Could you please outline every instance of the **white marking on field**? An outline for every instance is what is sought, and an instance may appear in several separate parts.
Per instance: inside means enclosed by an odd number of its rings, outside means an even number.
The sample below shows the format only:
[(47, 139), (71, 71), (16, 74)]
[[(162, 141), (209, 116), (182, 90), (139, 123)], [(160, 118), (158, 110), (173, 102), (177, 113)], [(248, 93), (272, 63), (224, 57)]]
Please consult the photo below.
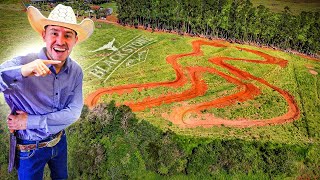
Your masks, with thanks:
[(109, 42), (101, 47), (95, 50), (89, 52), (95, 52), (105, 50), (109, 50), (116, 51), (119, 49), (117, 48), (114, 46), (113, 46), (115, 39), (114, 37), (113, 40)]
[(104, 81), (104, 84), (116, 70), (129, 58), (134, 54), (139, 51), (146, 46), (151, 44), (155, 42), (156, 41), (151, 41), (151, 42), (147, 44), (143, 47), (137, 50), (133, 53), (131, 54), (117, 66), (109, 75)]
[(139, 64), (146, 61), (149, 50), (148, 47), (147, 49), (142, 51), (138, 52), (138, 57), (136, 58), (129, 59), (126, 64), (126, 67), (131, 67)]
[[(148, 38), (143, 36), (137, 36), (118, 48), (109, 55), (100, 59), (84, 70), (85, 71), (90, 70), (89, 74), (90, 74), (100, 79), (104, 79), (105, 76), (107, 78), (102, 82), (106, 82), (117, 69), (126, 62), (126, 67), (130, 67), (134, 65), (140, 64), (142, 62), (146, 61), (149, 49), (142, 50), (143, 48), (157, 41), (152, 38)], [(103, 50), (114, 47), (113, 44), (115, 40), (114, 38), (113, 41), (109, 42), (103, 46), (91, 52)], [(134, 58), (133, 55), (137, 55)]]
[[(96, 62), (94, 63), (90, 66), (83, 70), (86, 71), (95, 65), (100, 62), (107, 57), (104, 57), (102, 58)], [(135, 37), (120, 47), (119, 48), (119, 49), (126, 45), (132, 41), (138, 38), (139, 36), (139, 35)], [(114, 53), (118, 51), (113, 51), (110, 55), (114, 54)]]

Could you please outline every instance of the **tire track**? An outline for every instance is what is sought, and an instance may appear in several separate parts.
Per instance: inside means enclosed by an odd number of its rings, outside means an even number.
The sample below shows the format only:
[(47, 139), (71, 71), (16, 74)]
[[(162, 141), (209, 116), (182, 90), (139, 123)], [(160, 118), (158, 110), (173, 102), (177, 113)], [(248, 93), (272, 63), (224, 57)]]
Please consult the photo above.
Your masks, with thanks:
[[(191, 88), (180, 93), (164, 95), (157, 97), (150, 97), (143, 99), (139, 102), (124, 102), (134, 111), (141, 111), (145, 109), (175, 102), (182, 102), (205, 94), (208, 88), (206, 83), (202, 78), (203, 73), (207, 73), (219, 75), (227, 81), (236, 85), (239, 90), (239, 92), (212, 100), (206, 102), (178, 107), (173, 108), (171, 114), (163, 114), (163, 117), (181, 127), (193, 128), (199, 126), (206, 127), (219, 126), (221, 125), (240, 128), (256, 126), (263, 126), (291, 122), (299, 118), (300, 112), (293, 96), (287, 92), (269, 83), (263, 79), (252, 75), (249, 72), (243, 71), (227, 63), (227, 61), (240, 61), (249, 63), (268, 64), (278, 65), (281, 67), (286, 67), (288, 62), (283, 59), (274, 57), (259, 51), (245, 48), (235, 47), (240, 50), (255, 54), (263, 58), (263, 60), (252, 60), (240, 58), (222, 57), (211, 57), (208, 61), (229, 71), (235, 78), (214, 68), (208, 67), (183, 67), (179, 65), (178, 60), (187, 56), (204, 56), (200, 46), (227, 47), (227, 45), (214, 41), (196, 40), (192, 42), (192, 52), (181, 54), (171, 55), (166, 58), (167, 63), (171, 65), (175, 71), (176, 77), (174, 81), (155, 82), (140, 84), (125, 85), (109, 88), (101, 88), (88, 95), (84, 103), (91, 108), (97, 104), (101, 96), (116, 93), (120, 95), (124, 93), (129, 93), (136, 89), (140, 90), (145, 89), (149, 89), (157, 87), (172, 87), (176, 88), (184, 86), (189, 81), (191, 81)], [(288, 105), (288, 109), (286, 113), (278, 117), (267, 119), (261, 119), (257, 120), (249, 119), (242, 119), (232, 120), (217, 118), (210, 114), (202, 114), (201, 111), (210, 108), (222, 108), (239, 102), (243, 102), (247, 100), (252, 99), (262, 93), (260, 89), (251, 83), (247, 83), (246, 80), (253, 80), (265, 85), (277, 92), (285, 99)], [(198, 117), (190, 117), (191, 113), (196, 113)], [(187, 75), (183, 74), (187, 71)]]

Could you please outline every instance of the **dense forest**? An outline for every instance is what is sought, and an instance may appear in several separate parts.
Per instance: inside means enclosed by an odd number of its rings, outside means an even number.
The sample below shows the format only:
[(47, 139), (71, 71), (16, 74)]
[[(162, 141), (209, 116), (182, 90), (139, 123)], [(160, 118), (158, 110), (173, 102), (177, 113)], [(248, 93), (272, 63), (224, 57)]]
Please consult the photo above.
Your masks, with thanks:
[[(153, 179), (161, 177), (194, 177), (198, 179), (211, 179), (216, 176), (235, 177), (265, 177), (269, 178), (282, 177), (296, 177), (305, 175), (310, 178), (319, 177), (319, 170), (320, 159), (317, 152), (319, 148), (317, 145), (301, 146), (256, 141), (250, 142), (238, 139), (227, 140), (185, 136), (179, 135), (169, 130), (162, 130), (144, 120), (138, 120), (132, 112), (129, 107), (125, 106), (116, 107), (114, 102), (107, 104), (101, 104), (91, 111), (85, 107), (81, 117), (80, 121), (69, 129), (70, 159), (71, 175), (72, 179), (81, 177), (85, 179), (99, 179), (107, 177), (111, 179)], [(78, 157), (82, 154), (86, 154), (86, 159)]]
[[(261, 179), (268, 179), (289, 177), (296, 178), (315, 178), (320, 176), (319, 168), (320, 160), (317, 145), (302, 146), (253, 141), (246, 141), (238, 139), (226, 140), (184, 136), (176, 134), (169, 130), (162, 130), (143, 120), (138, 120), (127, 106), (116, 107), (114, 102), (107, 104), (101, 104), (92, 110), (84, 107), (80, 120), (67, 129), (69, 149), (69, 171), (70, 179), (139, 179), (180, 178), (211, 179), (215, 177), (219, 179), (231, 178), (242, 179), (246, 178)], [(1, 126), (0, 137), (0, 153), (0, 179), (16, 179), (15, 174), (7, 174), (7, 155), (8, 133)]]
[(272, 13), (269, 9), (262, 5), (255, 8), (249, 0), (173, 0), (133, 0), (129, 1), (125, 0), (117, 0), (119, 23), (124, 25), (141, 26), (155, 30), (162, 30), (182, 34), (186, 33), (195, 36), (200, 36), (209, 38), (222, 38), (231, 42), (244, 43), (253, 43), (266, 46), (280, 48), (286, 50), (293, 50), (308, 54), (317, 54), (320, 50), (320, 12), (302, 12), (297, 16), (293, 15), (287, 6), (282, 13)]

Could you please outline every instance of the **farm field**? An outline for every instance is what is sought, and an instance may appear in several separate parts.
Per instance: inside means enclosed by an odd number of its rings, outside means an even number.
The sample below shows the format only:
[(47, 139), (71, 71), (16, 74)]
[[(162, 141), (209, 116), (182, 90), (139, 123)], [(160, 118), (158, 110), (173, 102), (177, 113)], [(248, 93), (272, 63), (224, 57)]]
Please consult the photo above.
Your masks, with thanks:
[[(100, 22), (96, 24), (96, 29), (91, 39), (75, 48), (72, 55), (85, 70), (84, 95), (88, 105), (115, 100), (117, 104), (126, 104), (133, 108), (139, 119), (144, 119), (163, 129), (170, 129), (179, 134), (206, 137), (268, 141), (290, 144), (303, 144), (311, 142), (319, 142), (319, 122), (317, 117), (320, 117), (319, 77), (320, 69), (319, 60), (312, 60), (296, 55), (266, 48), (261, 48), (248, 45), (232, 44), (219, 40), (209, 41), (205, 39), (188, 37), (158, 32), (154, 33)], [(35, 52), (40, 48), (42, 43), (40, 38), (30, 27), (23, 11), (12, 12), (1, 9), (2, 17), (7, 17), (14, 21), (9, 21), (5, 18), (1, 19), (1, 61), (31, 50)], [(90, 102), (90, 95), (100, 88), (104, 88), (107, 94), (96, 98), (94, 102)], [(200, 52), (196, 53), (195, 46), (199, 46)], [(210, 62), (215, 58), (217, 62)], [(170, 62), (169, 57), (175, 60)], [(250, 94), (248, 89), (253, 90)]]
[(272, 11), (278, 13), (282, 12), (287, 5), (289, 7), (292, 14), (297, 15), (303, 11), (310, 11), (315, 12), (320, 10), (320, 2), (317, 0), (298, 0), (300, 1), (294, 0), (252, 0), (253, 5), (256, 7), (260, 5), (263, 5), (268, 8)]
[[(202, 39), (193, 38), (161, 33), (152, 33), (110, 25), (102, 24), (101, 31), (110, 32), (113, 36), (107, 42), (113, 38), (121, 40), (127, 36), (127, 41), (136, 37), (143, 37), (148, 40), (152, 39), (152, 44), (146, 47), (148, 53), (145, 61), (133, 66), (128, 66), (128, 62), (134, 60), (139, 61), (139, 57), (134, 54), (111, 74), (106, 73), (100, 80), (98, 73), (109, 68), (109, 62), (118, 56), (107, 51), (103, 51), (94, 55), (81, 54), (78, 58), (86, 56), (87, 61), (80, 61), (85, 68), (87, 76), (85, 80), (86, 84), (84, 89), (87, 105), (93, 105), (98, 102), (106, 102), (114, 100), (119, 104), (127, 104), (135, 111), (139, 118), (143, 118), (164, 129), (171, 129), (178, 133), (200, 136), (222, 138), (259, 139), (263, 141), (270, 141), (298, 144), (318, 139), (317, 129), (318, 123), (316, 119), (318, 112), (319, 98), (319, 76), (309, 72), (319, 71), (319, 61), (305, 59), (298, 56), (269, 49), (264, 49), (246, 45), (230, 44), (219, 41), (209, 41)], [(235, 100), (228, 100), (211, 105), (206, 108), (200, 107), (222, 97), (230, 97), (240, 91), (242, 87), (236, 85), (217, 74), (216, 70), (226, 76), (242, 79), (244, 83), (251, 84), (262, 92), (250, 94), (247, 100), (242, 94)], [(231, 124), (240, 120), (249, 119), (247, 122), (277, 118), (287, 113), (291, 110), (294, 115), (288, 118), (289, 123), (269, 126), (269, 122), (258, 127), (242, 126), (234, 128)], [(223, 66), (209, 62), (210, 58), (218, 57), (238, 59)], [(192, 54), (192, 44), (198, 42), (208, 44), (201, 46), (204, 55)], [(276, 63), (262, 64), (264, 59), (251, 51), (258, 52), (276, 59)], [(237, 77), (236, 73), (225, 67), (230, 65), (249, 74), (250, 77)], [(89, 95), (99, 88), (108, 95), (99, 95), (100, 99), (92, 100)], [(177, 116), (179, 107), (188, 111), (179, 118), (180, 122), (176, 122), (169, 116)], [(277, 91), (260, 81), (262, 79), (272, 86), (285, 91), (287, 95), (283, 96)], [(189, 72), (200, 67), (204, 69), (201, 73), (194, 76)], [(174, 62), (168, 63), (170, 57), (174, 57), (178, 54), (184, 56)], [(173, 65), (176, 61), (182, 72), (176, 74)], [(90, 42), (103, 38), (99, 34), (100, 28)], [(210, 121), (215, 121), (225, 119), (226, 121), (216, 125), (211, 125)], [(194, 89), (196, 83), (202, 83), (204, 90)], [(311, 83), (314, 89), (308, 92), (305, 90)], [(308, 100), (312, 94), (316, 95), (312, 102)], [(295, 103), (294, 107), (289, 106), (289, 102)], [(193, 82), (193, 78), (199, 78), (197, 82)], [(96, 49), (104, 45), (103, 43), (94, 48)], [(286, 101), (285, 96), (293, 98)], [(192, 107), (200, 109), (192, 111)], [(191, 125), (196, 121), (198, 125)], [(90, 67), (99, 60), (100, 62)], [(206, 128), (198, 127), (199, 124)], [(124, 44), (120, 42), (117, 46)], [(184, 97), (185, 93), (189, 97)]]
[[(92, 113), (85, 112), (78, 122), (69, 128), (70, 177), (99, 179), (113, 175), (119, 179), (126, 177), (157, 179), (165, 178), (182, 179), (188, 178), (201, 179), (216, 177), (223, 179), (298, 179), (317, 179), (319, 166), (320, 124), (320, 60), (265, 47), (259, 47), (247, 44), (229, 43), (220, 39), (209, 40), (204, 38), (184, 36), (162, 32), (151, 32), (104, 22), (95, 22), (95, 32), (89, 40), (76, 46), (71, 56), (81, 65), (85, 74), (83, 87), (85, 104), (91, 108), (100, 103), (108, 103), (114, 100), (117, 105), (127, 104), (132, 110), (141, 124), (136, 123), (128, 132), (121, 134), (121, 128), (114, 126), (117, 122), (108, 126), (101, 122), (92, 123), (90, 118), (100, 116)], [(0, 63), (15, 56), (38, 51), (43, 45), (41, 38), (30, 26), (25, 13), (13, 4), (0, 4)], [(1, 153), (7, 150), (7, 131), (4, 120), (0, 122)], [(6, 153), (0, 155), (0, 174), (9, 179), (16, 179), (13, 174), (7, 176)], [(0, 117), (4, 119), (8, 111), (2, 96), (0, 96)], [(122, 107), (106, 113), (115, 121), (119, 109), (125, 112)], [(86, 153), (85, 161), (78, 155)], [(49, 179), (49, 174), (46, 170), (44, 179)], [(100, 109), (112, 109), (105, 105)]]

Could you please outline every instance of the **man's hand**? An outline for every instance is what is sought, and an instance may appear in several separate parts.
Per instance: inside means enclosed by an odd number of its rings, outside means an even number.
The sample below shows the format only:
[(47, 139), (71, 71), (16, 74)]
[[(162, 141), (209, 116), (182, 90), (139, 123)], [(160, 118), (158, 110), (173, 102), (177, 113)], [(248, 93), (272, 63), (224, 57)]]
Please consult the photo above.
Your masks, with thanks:
[(31, 76), (43, 76), (43, 77), (51, 73), (50, 69), (47, 66), (47, 65), (52, 64), (57, 64), (61, 63), (61, 61), (53, 60), (44, 60), (38, 59), (22, 66), (21, 68), (21, 72), (22, 76), (26, 77)]
[(22, 111), (16, 111), (17, 115), (8, 115), (7, 119), (7, 123), (9, 130), (23, 130), (27, 128), (27, 124), (28, 114), (26, 112)]

